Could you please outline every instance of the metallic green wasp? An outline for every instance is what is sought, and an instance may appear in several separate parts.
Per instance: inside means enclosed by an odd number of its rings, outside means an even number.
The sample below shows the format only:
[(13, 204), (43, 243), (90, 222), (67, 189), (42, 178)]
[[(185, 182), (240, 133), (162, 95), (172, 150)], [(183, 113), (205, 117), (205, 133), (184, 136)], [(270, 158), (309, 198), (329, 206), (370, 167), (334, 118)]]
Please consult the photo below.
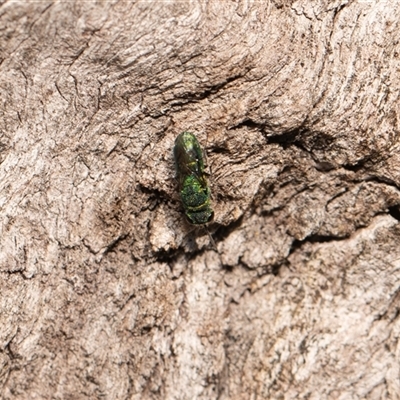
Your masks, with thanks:
[(206, 177), (202, 148), (194, 134), (187, 132), (183, 132), (177, 136), (175, 141), (174, 152), (176, 171), (179, 184), (179, 189), (180, 195), (186, 216), (190, 223), (197, 225), (204, 225), (212, 220), (214, 213), (211, 207), (211, 200), (210, 202), (211, 192)]

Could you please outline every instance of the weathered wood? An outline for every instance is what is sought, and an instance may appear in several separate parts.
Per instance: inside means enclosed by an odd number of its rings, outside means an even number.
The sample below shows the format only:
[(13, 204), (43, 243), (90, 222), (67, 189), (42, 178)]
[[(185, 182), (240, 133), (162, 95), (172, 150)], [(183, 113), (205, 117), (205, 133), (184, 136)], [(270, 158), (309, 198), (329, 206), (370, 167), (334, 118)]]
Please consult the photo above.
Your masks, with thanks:
[[(395, 2), (369, 1), (178, 1), (104, 1), (28, 2), (0, 1), (0, 180), (1, 184), (0, 291), (0, 379), (3, 399), (391, 399), (400, 398), (399, 339), (400, 236), (399, 61), (400, 5)], [(185, 130), (195, 133), (207, 151), (216, 220), (210, 227), (218, 250), (213, 249), (205, 230), (191, 227), (184, 220), (174, 178), (172, 148), (176, 135)]]

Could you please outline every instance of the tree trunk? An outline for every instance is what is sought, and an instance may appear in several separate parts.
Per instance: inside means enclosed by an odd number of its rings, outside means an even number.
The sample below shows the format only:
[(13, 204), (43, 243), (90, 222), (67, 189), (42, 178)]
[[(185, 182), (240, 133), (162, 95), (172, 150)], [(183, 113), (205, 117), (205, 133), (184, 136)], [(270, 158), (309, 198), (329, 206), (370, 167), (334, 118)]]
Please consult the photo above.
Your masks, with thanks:
[[(1, 189), (0, 290), (0, 379), (3, 399), (353, 399), (400, 399), (400, 318), (400, 228), (399, 53), (400, 5), (396, 2), (350, 0), (188, 1), (48, 1), (20, 2), (1, 0), (0, 5), (0, 169)], [(185, 130), (194, 133), (206, 151), (215, 220), (206, 227), (194, 227), (186, 221), (178, 192), (172, 151), (176, 136)]]

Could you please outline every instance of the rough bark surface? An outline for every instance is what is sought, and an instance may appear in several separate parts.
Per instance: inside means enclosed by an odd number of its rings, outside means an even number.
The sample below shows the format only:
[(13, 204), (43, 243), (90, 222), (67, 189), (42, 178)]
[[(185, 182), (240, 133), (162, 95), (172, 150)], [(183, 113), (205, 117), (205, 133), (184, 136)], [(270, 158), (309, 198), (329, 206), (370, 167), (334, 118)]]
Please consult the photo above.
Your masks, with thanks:
[[(400, 4), (395, 1), (310, 0), (222, 1), (0, 1), (0, 2), (0, 210), (0, 377), (1, 399), (399, 399), (400, 387), (400, 257), (399, 244), (400, 166), (399, 94), (400, 84)], [(216, 221), (209, 226), (218, 252), (213, 247), (205, 230), (185, 223), (174, 177), (172, 149), (176, 135), (185, 130), (195, 133), (206, 148)]]

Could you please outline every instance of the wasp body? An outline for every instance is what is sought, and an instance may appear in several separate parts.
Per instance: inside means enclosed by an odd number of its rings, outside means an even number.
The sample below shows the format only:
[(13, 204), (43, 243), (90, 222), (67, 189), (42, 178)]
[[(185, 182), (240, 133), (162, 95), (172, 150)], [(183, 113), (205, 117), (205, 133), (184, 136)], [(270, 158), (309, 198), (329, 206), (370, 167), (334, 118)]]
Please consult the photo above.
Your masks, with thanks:
[(174, 149), (174, 155), (176, 171), (179, 184), (179, 191), (185, 214), (190, 223), (197, 225), (204, 225), (212, 220), (214, 213), (211, 206), (211, 192), (206, 177), (205, 168), (202, 149), (197, 139), (194, 134), (187, 132), (183, 132), (176, 137)]

